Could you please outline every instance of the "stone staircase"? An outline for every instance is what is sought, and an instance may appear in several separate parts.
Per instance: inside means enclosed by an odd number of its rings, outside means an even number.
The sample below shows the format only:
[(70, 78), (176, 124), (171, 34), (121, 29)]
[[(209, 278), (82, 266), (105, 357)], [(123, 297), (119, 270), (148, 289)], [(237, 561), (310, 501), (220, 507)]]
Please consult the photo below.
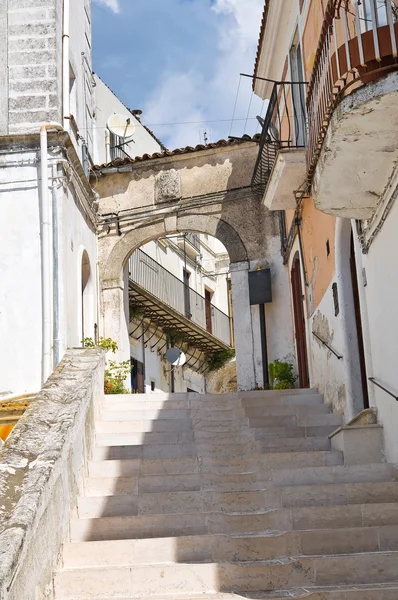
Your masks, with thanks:
[(87, 474), (70, 527), (70, 541), (65, 544), (54, 584), (56, 600), (164, 599), (223, 600), (238, 598), (333, 600), (398, 600), (398, 485), (395, 467), (383, 463), (346, 467), (342, 453), (331, 451), (328, 435), (341, 424), (341, 416), (332, 414), (315, 389), (278, 392), (254, 392), (221, 396), (190, 394), (126, 396), (106, 397), (96, 429), (96, 445), (87, 466)]

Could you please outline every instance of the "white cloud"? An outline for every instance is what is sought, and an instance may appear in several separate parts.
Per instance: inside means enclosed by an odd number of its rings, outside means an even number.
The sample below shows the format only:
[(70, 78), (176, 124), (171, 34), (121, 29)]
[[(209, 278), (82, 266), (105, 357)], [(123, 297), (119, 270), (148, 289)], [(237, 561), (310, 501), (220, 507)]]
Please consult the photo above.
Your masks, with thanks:
[(119, 0), (93, 0), (98, 4), (104, 6), (116, 13), (120, 13), (120, 9)]
[[(214, 57), (211, 75), (206, 77), (203, 71), (197, 66), (188, 71), (178, 71), (166, 73), (144, 109), (144, 121), (151, 124), (178, 122), (201, 121), (220, 119), (230, 119), (232, 115), (240, 72), (251, 73), (253, 69), (264, 0), (217, 0), (211, 9), (218, 24), (218, 52)], [(154, 128), (159, 137), (171, 148), (187, 145), (196, 145), (200, 140), (200, 130), (207, 129), (212, 141), (229, 135), (230, 123), (219, 123), (179, 125), (168, 127)], [(241, 136), (245, 131), (245, 120), (252, 95), (250, 78), (242, 78), (240, 92), (235, 116), (244, 120), (234, 122), (231, 134)], [(253, 118), (260, 112), (261, 101), (255, 97), (252, 100), (249, 125), (246, 129), (247, 133), (255, 133), (257, 123)]]

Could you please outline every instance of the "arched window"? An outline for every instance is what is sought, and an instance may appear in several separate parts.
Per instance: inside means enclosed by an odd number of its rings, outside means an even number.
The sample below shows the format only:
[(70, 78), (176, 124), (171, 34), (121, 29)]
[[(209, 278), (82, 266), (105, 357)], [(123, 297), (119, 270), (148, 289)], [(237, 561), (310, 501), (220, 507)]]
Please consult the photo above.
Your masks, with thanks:
[(87, 252), (85, 249), (82, 254), (81, 271), (81, 338), (82, 340), (87, 337), (93, 337), (94, 327), (94, 292), (93, 277), (89, 257)]

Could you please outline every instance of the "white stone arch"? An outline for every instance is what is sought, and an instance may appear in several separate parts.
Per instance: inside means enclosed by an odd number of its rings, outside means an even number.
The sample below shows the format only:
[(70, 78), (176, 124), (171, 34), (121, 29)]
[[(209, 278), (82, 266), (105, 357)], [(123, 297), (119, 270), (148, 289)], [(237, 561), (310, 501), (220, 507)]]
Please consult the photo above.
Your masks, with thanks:
[(183, 232), (195, 232), (210, 235), (222, 242), (228, 252), (231, 263), (241, 262), (249, 260), (246, 248), (238, 232), (227, 222), (215, 216), (197, 214), (199, 215), (185, 215), (161, 218), (155, 223), (148, 224), (130, 231), (119, 236), (114, 236), (114, 242), (109, 250), (102, 251), (101, 262), (101, 279), (103, 289), (109, 286), (121, 283), (123, 269), (128, 259), (135, 250), (150, 241), (163, 237)]
[(237, 362), (238, 382), (239, 389), (254, 389), (256, 380), (253, 344), (249, 340), (253, 340), (253, 328), (248, 283), (249, 257), (245, 246), (239, 234), (230, 224), (218, 217), (211, 215), (196, 214), (196, 215), (167, 216), (157, 221), (132, 230), (119, 236), (113, 235), (113, 243), (108, 243), (105, 236), (101, 251), (101, 313), (102, 317), (101, 326), (102, 335), (113, 338), (119, 345), (119, 359), (126, 360), (129, 356), (129, 342), (126, 291), (123, 276), (123, 270), (131, 254), (138, 248), (148, 242), (158, 238), (183, 232), (196, 232), (211, 235), (223, 243), (230, 257), (231, 266), (232, 293), (234, 309), (235, 345)]

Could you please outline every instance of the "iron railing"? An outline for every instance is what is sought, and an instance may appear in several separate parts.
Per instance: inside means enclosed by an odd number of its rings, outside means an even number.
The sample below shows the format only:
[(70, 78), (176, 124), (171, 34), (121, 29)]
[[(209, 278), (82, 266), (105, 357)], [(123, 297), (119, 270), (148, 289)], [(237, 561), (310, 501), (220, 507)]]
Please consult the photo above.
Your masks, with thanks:
[(281, 82), (274, 84), (265, 117), (259, 143), (259, 152), (252, 180), (252, 188), (254, 193), (263, 195), (267, 186), (279, 150), (285, 148), (305, 148), (307, 144), (307, 122), (305, 101), (306, 93), (306, 82)]
[(309, 131), (308, 150), (307, 154), (309, 181), (312, 179), (332, 113), (338, 103), (346, 94), (346, 90), (354, 84), (363, 84), (374, 80), (378, 75), (397, 68), (398, 26), (398, 0), (329, 0), (326, 8), (322, 30), (314, 62), (311, 79), (308, 89), (307, 104)]
[(188, 318), (226, 344), (230, 345), (231, 341), (230, 332), (230, 317), (212, 304), (210, 305), (211, 321), (206, 318), (206, 301), (204, 297), (191, 288), (187, 289), (184, 283), (147, 254), (141, 250), (137, 250), (131, 256), (129, 262), (129, 275), (131, 280), (160, 300), (184, 316), (190, 315)]
[(380, 383), (373, 377), (369, 377), (368, 380), (381, 389), (396, 400), (397, 402), (398, 400), (398, 396), (390, 390)]
[(336, 356), (338, 360), (340, 360), (344, 357), (343, 356), (336, 352), (330, 344), (320, 337), (317, 333), (313, 331), (312, 333), (315, 338), (323, 344), (321, 345), (323, 345)]

